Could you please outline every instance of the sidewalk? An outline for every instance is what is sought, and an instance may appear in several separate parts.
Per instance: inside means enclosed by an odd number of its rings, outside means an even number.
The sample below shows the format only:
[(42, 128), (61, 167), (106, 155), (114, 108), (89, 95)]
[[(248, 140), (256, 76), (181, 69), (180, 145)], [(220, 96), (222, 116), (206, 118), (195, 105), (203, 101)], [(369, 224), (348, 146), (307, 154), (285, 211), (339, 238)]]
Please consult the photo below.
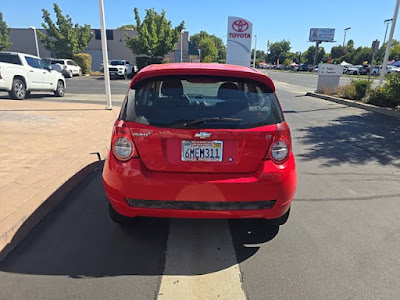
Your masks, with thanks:
[[(46, 213), (42, 216), (37, 216), (35, 221), (29, 218), (51, 196), (58, 201), (76, 184), (86, 176), (89, 171), (88, 166), (95, 166), (99, 160), (97, 152), (103, 160), (109, 146), (112, 126), (119, 112), (119, 106), (110, 111), (105, 109), (105, 95), (69, 95), (64, 98), (48, 97), (44, 98), (34, 97), (21, 101), (10, 100), (0, 95), (0, 102), (0, 214), (0, 259), (16, 245), (25, 235), (20, 229), (29, 219), (29, 226), (25, 225), (27, 233)], [(123, 95), (112, 96), (119, 104), (123, 99)], [(62, 191), (61, 186), (66, 186)], [(19, 237), (14, 236), (18, 232)]]

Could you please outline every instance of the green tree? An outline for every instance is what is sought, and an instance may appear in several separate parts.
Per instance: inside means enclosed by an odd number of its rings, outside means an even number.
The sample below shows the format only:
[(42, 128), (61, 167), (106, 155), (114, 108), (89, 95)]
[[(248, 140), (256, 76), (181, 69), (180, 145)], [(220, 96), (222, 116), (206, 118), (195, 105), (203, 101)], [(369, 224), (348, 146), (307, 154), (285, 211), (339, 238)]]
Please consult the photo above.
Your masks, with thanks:
[(211, 37), (207, 37), (207, 38), (202, 39), (199, 46), (201, 50), (201, 61), (204, 62), (210, 62), (214, 61), (217, 54), (217, 49), (215, 45), (214, 41)]
[[(192, 35), (190, 39), (193, 44), (198, 48), (200, 48), (202, 53), (201, 56), (204, 57), (203, 52), (208, 50), (201, 48), (201, 44), (202, 40), (207, 39), (212, 39), (217, 50), (218, 51), (217, 56), (218, 61), (227, 59), (226, 58), (226, 48), (221, 38), (214, 36), (216, 35), (211, 35), (204, 31), (200, 31), (202, 32)], [(214, 60), (215, 62), (215, 58), (214, 56)], [(207, 43), (204, 44), (207, 45)]]
[(280, 62), (284, 62), (287, 57), (287, 55), (291, 48), (290, 43), (290, 42), (286, 40), (281, 40), (283, 41), (275, 42), (270, 44), (269, 47), (268, 61), (273, 63), (277, 61), (278, 57), (279, 58)]
[[(306, 64), (312, 64), (314, 63), (315, 47), (316, 46), (311, 46), (304, 52), (303, 56)], [(318, 64), (321, 62), (325, 55), (325, 50), (324, 48), (320, 46), (318, 50), (317, 61), (316, 63)]]
[(344, 56), (344, 60), (351, 63), (355, 65), (359, 65), (364, 63), (366, 61), (371, 62), (372, 55), (371, 48), (369, 47), (361, 47), (361, 46), (351, 52), (347, 52)]
[(392, 46), (390, 50), (389, 60), (400, 60), (400, 44), (399, 44)]
[(54, 10), (57, 20), (55, 24), (52, 20), (50, 14), (46, 9), (42, 9), (44, 22), (42, 24), (46, 34), (37, 30), (38, 37), (45, 45), (46, 49), (52, 52), (56, 57), (63, 58), (72, 58), (76, 54), (83, 52), (92, 38), (92, 34), (90, 30), (90, 25), (86, 25), (81, 26), (78, 24), (73, 24), (72, 19), (69, 15), (64, 16), (59, 6), (54, 2)]
[(127, 36), (125, 40), (127, 46), (135, 55), (145, 55), (149, 57), (149, 63), (153, 63), (160, 62), (160, 60), (166, 54), (174, 49), (176, 43), (178, 42), (180, 33), (184, 28), (184, 22), (182, 21), (177, 27), (173, 28), (171, 22), (165, 18), (166, 12), (163, 10), (160, 15), (153, 9), (146, 10), (146, 15), (142, 23), (137, 7), (134, 12), (136, 23), (136, 29), (138, 32), (138, 36), (131, 37)]
[(117, 27), (117, 30), (134, 30), (136, 29), (135, 25), (131, 24), (126, 24), (128, 25), (124, 25)]
[(6, 22), (4, 21), (3, 20), (3, 15), (0, 11), (0, 51), (8, 50), (9, 48), (12, 44), (13, 43), (9, 42), (9, 34), (10, 30), (7, 26)]

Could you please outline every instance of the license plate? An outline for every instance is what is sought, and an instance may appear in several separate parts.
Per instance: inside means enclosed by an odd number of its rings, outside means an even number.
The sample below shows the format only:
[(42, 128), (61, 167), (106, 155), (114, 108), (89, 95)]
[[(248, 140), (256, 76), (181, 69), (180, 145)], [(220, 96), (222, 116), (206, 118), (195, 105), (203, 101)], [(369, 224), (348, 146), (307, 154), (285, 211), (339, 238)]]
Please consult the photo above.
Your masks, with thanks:
[(182, 141), (182, 150), (181, 159), (182, 161), (203, 162), (221, 162), (223, 158), (223, 141)]
[(110, 76), (115, 76), (117, 74), (114, 72), (110, 72)]

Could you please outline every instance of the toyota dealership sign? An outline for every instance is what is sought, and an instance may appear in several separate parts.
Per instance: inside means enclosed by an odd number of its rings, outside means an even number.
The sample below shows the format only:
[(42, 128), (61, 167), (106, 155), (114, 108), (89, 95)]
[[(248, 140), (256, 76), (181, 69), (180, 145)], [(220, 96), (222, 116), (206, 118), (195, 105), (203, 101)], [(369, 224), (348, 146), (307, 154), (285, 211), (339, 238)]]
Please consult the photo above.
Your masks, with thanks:
[(252, 23), (242, 18), (229, 16), (228, 19), (227, 46), (226, 63), (231, 64), (245, 66), (250, 66), (251, 60), (252, 31)]

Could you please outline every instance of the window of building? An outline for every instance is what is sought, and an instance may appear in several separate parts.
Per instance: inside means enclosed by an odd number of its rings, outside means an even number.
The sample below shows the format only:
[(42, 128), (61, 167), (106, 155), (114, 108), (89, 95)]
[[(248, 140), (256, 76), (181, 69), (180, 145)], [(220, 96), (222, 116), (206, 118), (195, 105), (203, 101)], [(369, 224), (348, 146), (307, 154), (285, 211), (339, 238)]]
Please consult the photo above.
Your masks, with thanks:
[[(114, 40), (113, 34), (113, 30), (106, 30), (106, 36), (107, 40)], [(95, 34), (95, 39), (97, 40), (101, 40), (101, 33), (100, 29), (96, 29), (94, 30)]]

